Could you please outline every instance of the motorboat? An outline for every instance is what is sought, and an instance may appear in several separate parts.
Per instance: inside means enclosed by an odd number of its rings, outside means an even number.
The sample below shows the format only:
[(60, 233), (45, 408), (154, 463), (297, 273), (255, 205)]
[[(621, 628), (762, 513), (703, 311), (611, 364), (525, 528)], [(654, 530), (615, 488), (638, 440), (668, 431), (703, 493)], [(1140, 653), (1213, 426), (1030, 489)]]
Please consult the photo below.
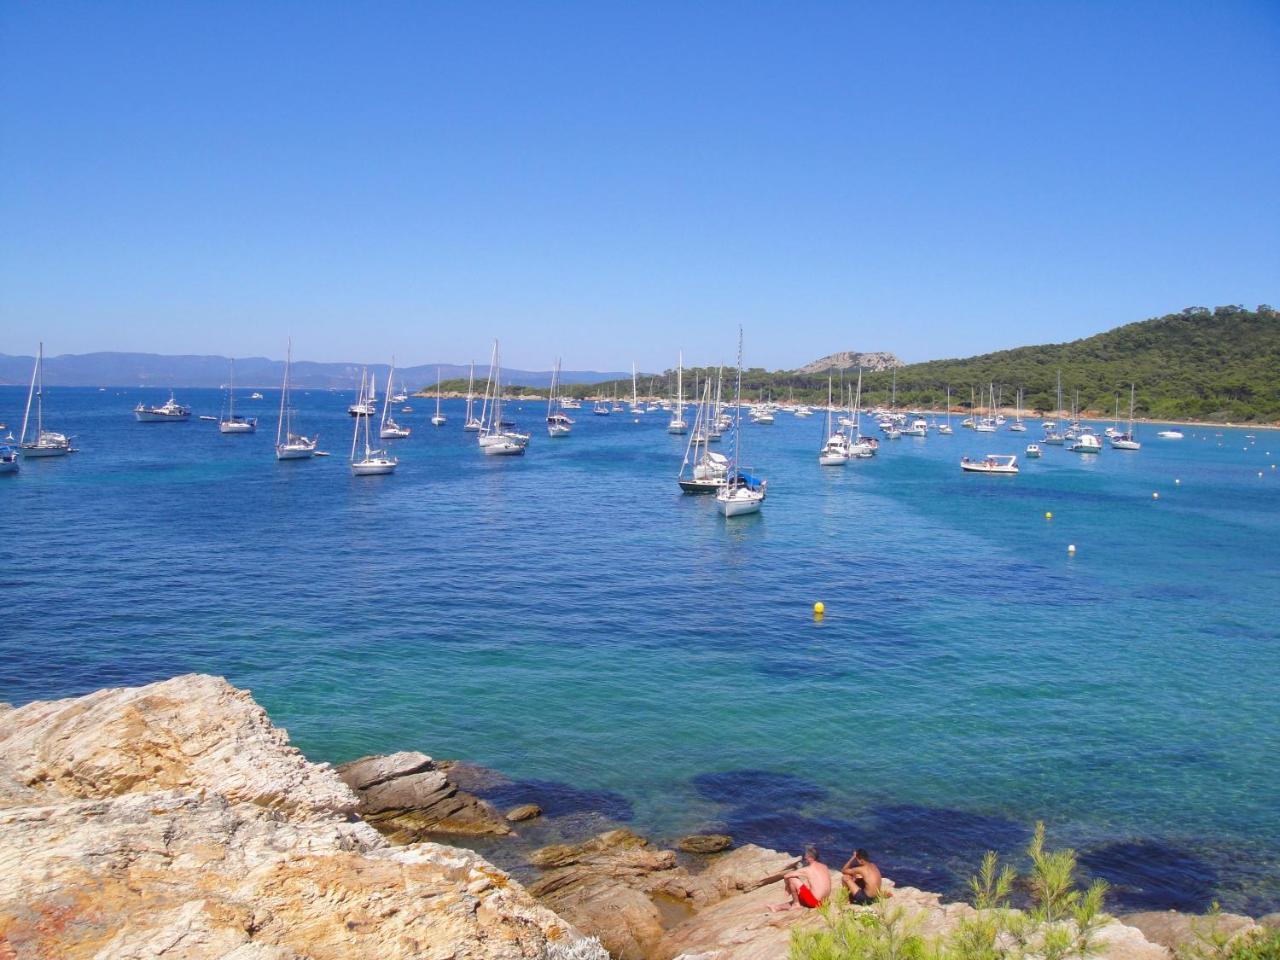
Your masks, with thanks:
[(171, 390), (169, 399), (163, 404), (159, 406), (149, 406), (141, 402), (133, 409), (137, 422), (185, 422), (189, 420), (191, 413), (191, 408), (178, 403), (175, 398), (174, 394)]
[(1025, 452), (1025, 456), (1029, 458), (1039, 458), (1043, 455), (1041, 449), (1037, 443), (1032, 443), (1027, 445)]
[(1016, 461), (1016, 455), (987, 454), (984, 458), (976, 460), (965, 457), (960, 462), (963, 471), (997, 475), (1016, 475), (1019, 471)]
[(1157, 436), (1164, 439), (1183, 439), (1184, 435), (1182, 431), (1174, 429), (1168, 429), (1157, 432)]
[(1072, 452), (1095, 454), (1101, 452), (1103, 445), (1101, 440), (1095, 433), (1082, 431), (1068, 447), (1067, 449)]
[(20, 468), (20, 460), (18, 452), (14, 447), (8, 445), (4, 445), (0, 447), (0, 474), (10, 474), (17, 473)]

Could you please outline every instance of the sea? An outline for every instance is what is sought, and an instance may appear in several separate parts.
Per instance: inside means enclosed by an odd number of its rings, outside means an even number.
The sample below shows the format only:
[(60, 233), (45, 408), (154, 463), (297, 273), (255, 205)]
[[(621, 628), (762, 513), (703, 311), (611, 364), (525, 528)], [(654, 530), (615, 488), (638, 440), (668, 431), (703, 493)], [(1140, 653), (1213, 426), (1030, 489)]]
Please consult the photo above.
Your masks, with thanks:
[[(895, 880), (958, 896), (987, 848), (1016, 861), (1039, 820), (1053, 843), (1077, 849), (1083, 875), (1109, 880), (1113, 910), (1222, 907), (1257, 914), (1280, 909), (1280, 433), (1228, 427), (1186, 427), (1184, 440), (1163, 440), (1142, 424), (1142, 451), (1084, 456), (1050, 445), (1015, 478), (962, 474), (960, 457), (1019, 452), (1042, 431), (956, 434), (883, 441), (877, 458), (820, 468), (823, 416), (742, 426), (742, 462), (769, 482), (762, 514), (725, 521), (710, 498), (682, 494), (675, 483), (687, 438), (667, 434), (665, 414), (596, 416), (584, 404), (570, 438), (548, 439), (536, 400), (507, 408), (534, 435), (524, 458), (485, 458), (463, 426), (463, 401), (445, 401), (446, 426), (432, 427), (433, 400), (414, 397), (394, 476), (352, 478), (350, 393), (296, 391), (297, 424), (333, 456), (280, 464), (272, 456), (279, 391), (237, 405), (262, 421), (255, 435), (221, 436), (212, 422), (137, 424), (132, 406), (164, 401), (167, 389), (47, 389), (46, 425), (73, 435), (79, 452), (0, 477), (0, 699), (17, 704), (206, 671), (249, 689), (310, 759), (339, 763), (362, 755), (409, 749), (474, 762), (507, 775), (507, 800), (525, 791), (553, 816), (591, 809), (661, 841), (708, 829), (790, 851), (815, 841), (839, 861), (862, 845)], [(18, 432), (26, 390), (0, 387), (0, 422)], [(215, 417), (225, 400), (220, 391), (186, 389), (177, 398)]]

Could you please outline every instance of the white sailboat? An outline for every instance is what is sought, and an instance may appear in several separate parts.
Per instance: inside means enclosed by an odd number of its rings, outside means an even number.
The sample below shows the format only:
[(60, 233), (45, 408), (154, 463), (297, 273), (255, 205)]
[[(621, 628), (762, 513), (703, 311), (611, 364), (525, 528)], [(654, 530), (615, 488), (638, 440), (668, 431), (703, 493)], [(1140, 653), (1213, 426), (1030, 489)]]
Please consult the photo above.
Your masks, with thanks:
[(219, 422), (219, 431), (223, 434), (238, 434), (256, 432), (257, 418), (248, 418), (235, 414), (234, 371), (234, 358), (230, 363), (230, 376), (228, 396), (228, 412), (226, 417)]
[(739, 333), (735, 395), (735, 410), (731, 457), (728, 465), (726, 485), (716, 493), (717, 508), (725, 518), (758, 513), (766, 497), (768, 481), (756, 479), (741, 470), (742, 456), (741, 403), (742, 351), (742, 331), (740, 326)]
[(1022, 417), (1023, 396), (1024, 392), (1020, 387), (1017, 392), (1017, 407), (1014, 421), (1008, 425), (1008, 429), (1013, 432), (1025, 432), (1027, 428), (1023, 422)]
[(684, 416), (684, 408), (682, 378), (682, 350), (678, 356), (677, 385), (677, 397), (672, 417), (667, 428), (667, 433), (675, 435), (682, 435), (686, 433), (688, 428)]
[(679, 487), (686, 493), (715, 493), (726, 485), (728, 473), (728, 458), (709, 449), (710, 435), (709, 423), (713, 414), (709, 379), (704, 387), (704, 395), (698, 406), (693, 430), (690, 436), (677, 480)]
[(501, 364), (498, 342), (495, 338), (491, 359), (490, 374), (481, 414), (481, 426), (478, 439), (479, 447), (486, 456), (519, 456), (525, 453), (530, 436), (506, 429), (502, 417)]
[(1128, 451), (1137, 451), (1141, 449), (1141, 444), (1137, 439), (1134, 422), (1135, 385), (1131, 383), (1131, 394), (1128, 425), (1126, 432), (1112, 436), (1109, 441), (1113, 449)]
[(405, 439), (411, 435), (411, 428), (400, 426), (390, 415), (390, 405), (392, 398), (392, 386), (395, 367), (394, 356), (389, 370), (381, 418), (379, 437), (384, 440), (393, 439)]
[(561, 438), (569, 436), (571, 432), (571, 425), (575, 422), (563, 412), (559, 390), (561, 359), (557, 357), (553, 370), (548, 402), (546, 419), (548, 434), (550, 438)]
[[(389, 455), (386, 450), (372, 449), (370, 442), (370, 426), (371, 416), (359, 416), (355, 419), (350, 460), (352, 473), (356, 476), (384, 475), (393, 473), (398, 465), (398, 459)], [(362, 370), (359, 404), (369, 403), (374, 387), (374, 378)], [(358, 442), (363, 431), (363, 453), (358, 457)]]
[(632, 395), (630, 407), (630, 412), (634, 415), (638, 416), (643, 414), (647, 411), (640, 403), (638, 399), (637, 376), (636, 366), (633, 360), (632, 367)]
[(441, 407), (441, 386), (442, 382), (440, 369), (438, 366), (437, 373), (436, 406), (434, 414), (431, 419), (432, 426), (442, 426), (447, 422), (447, 418), (442, 414)]
[(292, 425), (292, 409), (290, 401), (291, 337), (288, 343), (286, 361), (281, 392), (281, 399), (275, 443), (275, 455), (277, 460), (286, 460), (309, 459), (314, 455), (318, 441), (318, 436), (310, 437), (294, 433)]
[[(70, 438), (61, 433), (44, 429), (43, 419), (43, 345), (40, 341), (18, 442), (18, 448), (23, 458), (43, 458), (63, 456), (71, 452)], [(36, 410), (36, 417), (33, 434), (28, 441), (28, 429), (33, 400)]]
[(828, 393), (828, 403), (826, 408), (825, 431), (825, 437), (823, 445), (819, 452), (818, 463), (823, 466), (845, 466), (852, 457), (851, 446), (848, 436), (839, 430), (833, 429), (832, 378), (829, 374)]
[(464, 432), (479, 432), (482, 427), (481, 421), (474, 416), (474, 361), (471, 361), (470, 365), (464, 424)]
[(941, 435), (953, 435), (953, 428), (951, 422), (951, 390), (948, 384), (946, 391), (946, 422), (937, 428), (937, 433)]

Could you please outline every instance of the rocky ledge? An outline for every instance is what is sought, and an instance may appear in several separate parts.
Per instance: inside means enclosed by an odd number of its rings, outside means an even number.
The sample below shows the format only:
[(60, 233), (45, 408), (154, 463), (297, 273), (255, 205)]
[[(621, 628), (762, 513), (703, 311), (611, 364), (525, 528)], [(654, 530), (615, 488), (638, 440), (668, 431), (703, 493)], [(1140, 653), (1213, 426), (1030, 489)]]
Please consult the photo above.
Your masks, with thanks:
[(0, 712), (0, 956), (3, 960), (177, 958), (184, 960), (395, 960), (399, 958), (540, 958), (559, 955), (603, 958), (603, 951), (533, 898), (511, 877), (472, 852), (428, 842), (395, 846), (355, 815), (359, 800), (330, 767), (306, 761), (248, 694), (215, 677), (189, 675), (135, 689), (106, 690), (78, 699), (36, 703)]
[[(337, 768), (308, 762), (247, 693), (218, 678), (189, 675), (135, 689), (110, 689), (76, 699), (0, 708), (0, 960), (782, 960), (795, 931), (827, 922), (814, 911), (766, 912), (780, 888), (761, 881), (795, 861), (790, 855), (706, 833), (676, 841), (677, 851), (656, 846), (625, 827), (574, 837), (528, 801), (503, 815), (459, 783), (483, 793), (482, 770), (411, 752), (364, 758)], [(1194, 935), (1197, 921), (1182, 914), (1144, 914), (1106, 920), (1095, 939), (1095, 955), (1106, 960), (1171, 960), (1174, 950)], [(942, 903), (938, 895), (887, 883), (913, 927), (929, 937), (950, 933), (976, 912), (965, 903)], [(475, 852), (424, 839), (446, 837), (513, 858), (528, 887)], [(1242, 935), (1257, 928), (1249, 917), (1217, 916), (1209, 921), (1225, 935)]]

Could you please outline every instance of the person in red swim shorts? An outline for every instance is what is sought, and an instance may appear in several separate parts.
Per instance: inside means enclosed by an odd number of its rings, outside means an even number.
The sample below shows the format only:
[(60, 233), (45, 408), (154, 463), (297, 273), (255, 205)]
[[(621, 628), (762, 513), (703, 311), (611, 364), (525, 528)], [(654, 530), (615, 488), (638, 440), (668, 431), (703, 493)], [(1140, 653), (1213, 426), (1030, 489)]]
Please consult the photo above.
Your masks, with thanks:
[(832, 887), (830, 873), (826, 865), (821, 862), (818, 849), (814, 846), (808, 846), (805, 851), (803, 866), (795, 870), (784, 873), (781, 878), (789, 898), (786, 903), (772, 904), (767, 907), (772, 912), (780, 912), (793, 909), (807, 908), (812, 909), (817, 907), (829, 896)]

